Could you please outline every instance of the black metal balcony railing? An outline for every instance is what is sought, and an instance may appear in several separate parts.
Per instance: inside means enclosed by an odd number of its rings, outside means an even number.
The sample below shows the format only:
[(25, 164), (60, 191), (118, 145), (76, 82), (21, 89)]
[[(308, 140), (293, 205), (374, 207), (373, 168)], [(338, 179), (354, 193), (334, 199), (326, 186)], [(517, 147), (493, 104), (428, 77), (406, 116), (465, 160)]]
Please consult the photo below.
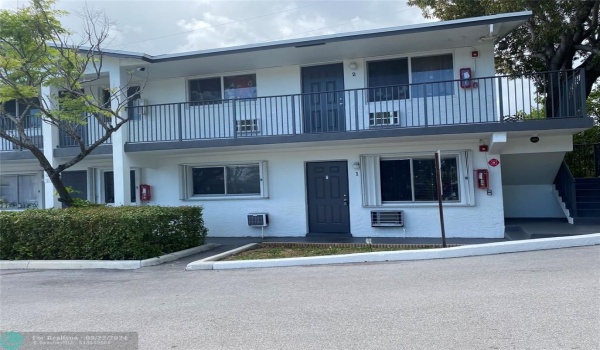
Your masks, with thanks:
[[(43, 147), (43, 141), (41, 124), (41, 120), (37, 117), (32, 116), (26, 118), (24, 121), (24, 131), (25, 133), (36, 147), (41, 148)], [(6, 131), (10, 135), (19, 139), (22, 139), (18, 131), (14, 122), (5, 117), (0, 119), (2, 129)], [(0, 138), (0, 151), (21, 151), (26, 149), (3, 138)]]
[[(127, 112), (130, 119), (129, 126), (128, 142), (137, 143), (265, 136), (281, 136), (308, 133), (359, 132), (389, 128), (409, 128), (482, 123), (520, 122), (553, 118), (585, 117), (585, 88), (583, 70), (568, 71), (536, 73), (517, 76), (498, 76), (462, 81), (458, 80), (302, 94), (200, 102), (173, 103), (130, 107)], [(95, 142), (104, 134), (104, 130), (95, 118), (90, 117), (85, 125), (74, 125), (79, 136), (89, 145)], [(36, 145), (42, 146), (41, 122), (35, 118), (39, 122), (27, 124), (26, 132)], [(59, 132), (59, 147), (78, 147), (76, 140), (64, 132)], [(0, 151), (12, 151), (21, 149), (7, 140), (0, 139)], [(4, 129), (16, 134), (16, 130), (5, 123)], [(111, 144), (110, 138), (104, 143)]]
[(200, 102), (172, 103), (132, 107), (129, 111), (129, 142), (155, 142), (265, 136), (295, 135), (305, 133), (357, 132), (387, 128), (403, 128), (482, 123), (514, 122), (552, 118), (585, 117), (585, 92), (583, 71), (570, 71), (535, 73), (518, 76), (498, 76), (472, 79), (468, 81), (457, 80), (327, 92)]
[[(78, 124), (72, 123), (63, 127), (64, 128), (73, 128), (78, 136), (83, 140), (85, 145), (88, 146), (96, 142), (105, 135), (105, 130), (95, 117), (90, 115), (87, 119), (85, 124)], [(79, 145), (76, 139), (63, 130), (59, 129), (59, 147), (78, 147)], [(103, 143), (106, 144), (111, 144), (111, 137)], [(106, 121), (110, 123), (110, 119)]]

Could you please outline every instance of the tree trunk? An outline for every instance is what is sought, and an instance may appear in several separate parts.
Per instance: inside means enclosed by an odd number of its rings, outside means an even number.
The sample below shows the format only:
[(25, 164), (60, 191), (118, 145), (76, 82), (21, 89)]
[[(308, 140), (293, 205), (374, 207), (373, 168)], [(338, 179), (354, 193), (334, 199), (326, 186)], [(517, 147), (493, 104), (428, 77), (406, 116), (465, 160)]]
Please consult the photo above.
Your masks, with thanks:
[(67, 189), (64, 185), (60, 177), (60, 173), (53, 171), (47, 173), (52, 183), (54, 188), (58, 194), (59, 198), (58, 197), (59, 202), (63, 203), (67, 207), (72, 206), (73, 200), (70, 194)]

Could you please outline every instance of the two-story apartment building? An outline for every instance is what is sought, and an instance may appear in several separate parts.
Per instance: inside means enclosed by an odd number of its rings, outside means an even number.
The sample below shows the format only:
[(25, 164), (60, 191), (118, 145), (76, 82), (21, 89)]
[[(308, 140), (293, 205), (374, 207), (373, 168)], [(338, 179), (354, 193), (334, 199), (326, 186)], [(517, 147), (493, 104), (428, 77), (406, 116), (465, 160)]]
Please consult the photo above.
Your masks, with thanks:
[[(593, 125), (586, 115), (581, 72), (536, 72), (520, 77), (497, 76), (494, 67), (494, 45), (530, 17), (529, 11), (460, 20), (406, 26), (185, 53), (154, 56), (128, 52), (107, 52), (104, 78), (84, 88), (99, 97), (124, 84), (127, 73), (133, 70), (141, 88), (130, 88), (128, 94), (135, 97), (124, 114), (131, 120), (92, 154), (63, 174), (64, 181), (78, 191), (77, 195), (94, 202), (121, 205), (203, 205), (206, 225), (213, 236), (261, 236), (261, 230), (248, 226), (248, 213), (267, 213), (269, 224), (263, 234), (274, 236), (301, 236), (309, 234), (397, 237), (437, 237), (440, 233), (433, 153), (439, 150), (447, 237), (503, 237), (505, 217), (566, 217), (553, 185), (565, 153), (572, 149), (572, 135)], [(2, 140), (0, 209), (59, 206), (53, 190), (33, 157)], [(32, 119), (30, 131), (55, 163), (76, 153), (74, 141), (51, 126)], [(82, 127), (82, 136), (90, 142), (97, 140), (99, 127), (92, 122)], [(142, 200), (140, 193), (148, 190), (151, 196)], [(47, 94), (53, 87), (42, 87)]]

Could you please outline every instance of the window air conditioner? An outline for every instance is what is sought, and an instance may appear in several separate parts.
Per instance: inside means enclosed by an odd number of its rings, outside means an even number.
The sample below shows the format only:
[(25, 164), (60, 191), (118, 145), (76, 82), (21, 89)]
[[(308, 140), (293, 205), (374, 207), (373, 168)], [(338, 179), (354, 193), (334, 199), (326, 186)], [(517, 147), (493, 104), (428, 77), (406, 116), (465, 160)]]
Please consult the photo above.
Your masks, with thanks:
[(403, 216), (403, 211), (371, 211), (371, 227), (404, 227)]
[(268, 226), (268, 214), (266, 213), (251, 213), (247, 215), (248, 226), (255, 227), (264, 227)]

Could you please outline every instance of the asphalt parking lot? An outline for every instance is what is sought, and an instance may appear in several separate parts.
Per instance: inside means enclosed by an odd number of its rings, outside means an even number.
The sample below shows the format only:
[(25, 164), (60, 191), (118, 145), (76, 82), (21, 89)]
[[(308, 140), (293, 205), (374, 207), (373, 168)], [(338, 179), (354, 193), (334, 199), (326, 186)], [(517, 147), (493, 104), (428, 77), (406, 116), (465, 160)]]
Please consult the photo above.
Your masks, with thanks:
[(600, 349), (600, 246), (587, 247), (442, 260), (223, 271), (183, 271), (188, 259), (159, 266), (127, 271), (80, 271), (8, 270), (0, 271), (0, 329), (22, 332), (32, 331), (81, 332), (138, 332), (140, 349)]

